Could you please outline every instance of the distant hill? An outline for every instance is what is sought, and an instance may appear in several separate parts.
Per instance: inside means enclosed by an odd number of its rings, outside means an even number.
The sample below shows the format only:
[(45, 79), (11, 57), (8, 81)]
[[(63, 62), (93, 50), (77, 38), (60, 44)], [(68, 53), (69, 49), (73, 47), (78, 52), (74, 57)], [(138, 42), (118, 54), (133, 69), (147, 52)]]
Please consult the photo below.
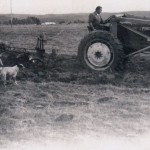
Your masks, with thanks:
[[(88, 14), (84, 13), (82, 14), (54, 14), (38, 15), (32, 15), (28, 14), (30, 15), (26, 14), (28, 15), (20, 14), (13, 14), (14, 19), (15, 18), (22, 19), (33, 16), (38, 18), (42, 21), (40, 22), (45, 22), (49, 21), (54, 22), (61, 22), (59, 21), (71, 22), (75, 20), (80, 20), (87, 21), (88, 17)], [(2, 15), (1, 13), (0, 18), (0, 22), (2, 22), (10, 20), (10, 14)]]
[[(39, 15), (17, 14), (13, 14), (13, 17), (16, 18), (22, 19), (32, 16), (34, 16), (40, 19), (42, 21), (40, 22), (45, 22), (49, 21), (54, 22), (58, 22), (63, 21), (68, 22), (72, 22), (76, 20), (81, 20), (85, 22), (89, 19), (88, 18), (89, 13), (82, 13), (78, 14), (53, 14)], [(126, 13), (137, 16), (140, 16), (145, 17), (143, 16), (150, 18), (150, 11), (131, 11), (127, 12), (120, 12), (122, 13)], [(0, 22), (2, 22), (10, 20), (10, 14), (1, 14), (0, 17)], [(117, 13), (104, 13), (106, 12), (102, 13), (102, 18), (105, 19), (106, 19), (110, 16), (114, 14), (119, 14)]]

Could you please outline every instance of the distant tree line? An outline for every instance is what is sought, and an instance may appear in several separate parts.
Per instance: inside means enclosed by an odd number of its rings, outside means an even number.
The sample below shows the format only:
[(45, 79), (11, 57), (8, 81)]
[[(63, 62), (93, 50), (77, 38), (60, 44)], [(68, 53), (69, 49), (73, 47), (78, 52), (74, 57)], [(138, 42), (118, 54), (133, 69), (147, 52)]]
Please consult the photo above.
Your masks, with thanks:
[(85, 23), (85, 21), (81, 20), (77, 19), (79, 20), (74, 20), (74, 23), (78, 24), (83, 23)]
[[(40, 19), (36, 17), (27, 17), (26, 19), (22, 19), (14, 18), (12, 20), (13, 25), (22, 25), (33, 24), (40, 25), (41, 23)], [(9, 21), (5, 21), (2, 23), (1, 21), (1, 24), (10, 25), (11, 23), (10, 19)]]
[(72, 21), (68, 21), (62, 20), (57, 23), (61, 24), (65, 24), (65, 23), (69, 24), (74, 23), (75, 24), (79, 24), (86, 23), (86, 21), (80, 20), (79, 19)]

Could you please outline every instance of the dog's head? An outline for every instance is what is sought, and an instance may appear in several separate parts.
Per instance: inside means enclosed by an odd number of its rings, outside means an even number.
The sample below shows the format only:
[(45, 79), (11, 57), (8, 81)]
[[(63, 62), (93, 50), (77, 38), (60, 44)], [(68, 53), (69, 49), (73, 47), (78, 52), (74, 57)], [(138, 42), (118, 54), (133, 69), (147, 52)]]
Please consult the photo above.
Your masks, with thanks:
[(18, 69), (24, 69), (25, 68), (23, 64), (18, 64), (16, 65), (20, 68)]

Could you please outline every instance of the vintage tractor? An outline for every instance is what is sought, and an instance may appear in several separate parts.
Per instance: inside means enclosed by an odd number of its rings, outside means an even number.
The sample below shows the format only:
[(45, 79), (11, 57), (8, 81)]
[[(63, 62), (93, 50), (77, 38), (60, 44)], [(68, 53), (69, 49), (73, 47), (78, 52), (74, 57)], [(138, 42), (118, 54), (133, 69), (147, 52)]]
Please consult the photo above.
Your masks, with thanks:
[(143, 17), (144, 18), (125, 14), (117, 14), (119, 15), (114, 15), (109, 18), (105, 21), (107, 23), (103, 25), (103, 30), (92, 31), (87, 35), (84, 37), (80, 43), (78, 50), (78, 56), (79, 60), (83, 65), (91, 70), (96, 71), (103, 71), (107, 70), (118, 71), (122, 70), (124, 67), (125, 60), (126, 60), (135, 55), (139, 53), (144, 52), (148, 50), (150, 50), (150, 19)]

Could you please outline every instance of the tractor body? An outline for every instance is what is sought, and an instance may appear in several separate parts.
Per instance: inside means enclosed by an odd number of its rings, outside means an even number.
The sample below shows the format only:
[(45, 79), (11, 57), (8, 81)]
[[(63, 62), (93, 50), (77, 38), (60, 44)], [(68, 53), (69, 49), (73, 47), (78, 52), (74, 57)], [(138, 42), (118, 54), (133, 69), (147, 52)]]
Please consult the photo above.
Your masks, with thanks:
[(78, 53), (79, 60), (87, 67), (90, 69), (97, 71), (102, 71), (110, 69), (113, 70), (120, 70), (121, 67), (122, 69), (123, 63), (125, 58), (128, 58), (145, 51), (150, 50), (150, 19), (143, 17), (144, 18), (130, 15), (121, 14), (119, 15), (114, 15), (110, 17), (104, 22), (106, 22), (103, 26), (108, 30), (99, 30), (90, 32), (90, 33), (83, 38), (79, 46)]
[(138, 52), (138, 51), (146, 47), (150, 46), (150, 19), (138, 17), (133, 16), (129, 15), (121, 15), (117, 17), (111, 20), (110, 18), (110, 22), (111, 26), (110, 25), (110, 30), (112, 33), (113, 34), (117, 36), (121, 43), (123, 47), (125, 54), (126, 55), (133, 54), (131, 53), (136, 54), (133, 52), (137, 52), (136, 55)]

